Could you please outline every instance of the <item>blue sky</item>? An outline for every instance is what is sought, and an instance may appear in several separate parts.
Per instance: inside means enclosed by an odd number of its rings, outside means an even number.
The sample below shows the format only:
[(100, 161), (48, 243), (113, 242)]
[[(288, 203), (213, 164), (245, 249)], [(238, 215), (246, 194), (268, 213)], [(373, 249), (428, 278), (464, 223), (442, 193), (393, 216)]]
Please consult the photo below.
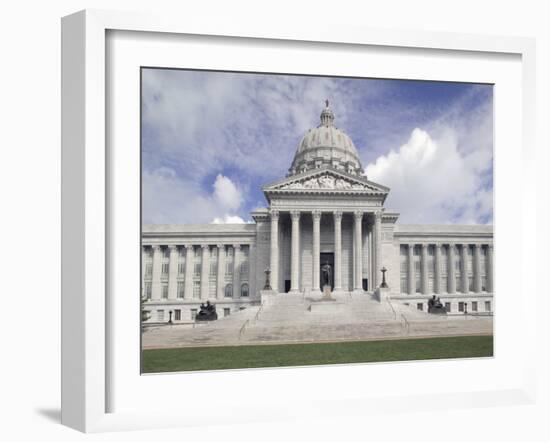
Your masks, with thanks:
[(285, 176), (302, 135), (310, 128), (318, 125), (325, 98), (329, 100), (336, 117), (335, 125), (350, 135), (357, 148), (368, 178), (391, 188), (385, 207), (401, 214), (399, 223), (491, 223), (493, 214), (493, 97), (492, 86), (461, 83), (301, 76), (155, 69), (142, 69), (142, 206), (144, 223), (250, 222), (250, 210), (267, 205), (260, 186)]

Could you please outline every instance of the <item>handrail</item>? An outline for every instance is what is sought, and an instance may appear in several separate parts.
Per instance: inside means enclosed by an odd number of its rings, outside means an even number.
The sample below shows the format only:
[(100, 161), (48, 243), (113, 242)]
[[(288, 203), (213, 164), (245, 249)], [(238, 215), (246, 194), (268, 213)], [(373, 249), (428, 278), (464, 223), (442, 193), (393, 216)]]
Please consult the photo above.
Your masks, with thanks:
[(390, 306), (391, 309), (394, 315), (394, 320), (398, 319), (397, 318), (397, 314), (392, 304), (389, 299), (390, 298), (386, 298), (386, 300)]
[(250, 320), (248, 318), (241, 327), (239, 331), (239, 339), (240, 339), (245, 330), (246, 326), (249, 324)]
[(404, 315), (405, 314), (401, 314), (401, 317), (405, 324), (406, 330), (407, 330), (407, 334), (409, 333), (410, 329), (410, 325), (408, 321)]
[(260, 313), (263, 307), (263, 305), (260, 305), (260, 306), (257, 312), (254, 317), (254, 321), (255, 323), (258, 319)]

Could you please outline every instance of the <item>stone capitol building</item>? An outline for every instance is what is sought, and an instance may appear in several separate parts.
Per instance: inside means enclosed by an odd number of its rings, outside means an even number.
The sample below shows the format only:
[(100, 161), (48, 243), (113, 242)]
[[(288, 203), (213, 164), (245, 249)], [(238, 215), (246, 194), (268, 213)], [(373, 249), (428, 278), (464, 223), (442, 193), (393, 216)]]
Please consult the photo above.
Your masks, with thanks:
[(322, 296), (323, 285), (329, 285), (334, 295), (362, 296), (382, 300), (380, 294), (384, 268), (387, 287), (385, 297), (416, 310), (427, 310), (429, 300), (434, 294), (439, 297), (449, 315), (468, 313), (493, 314), (493, 225), (408, 225), (398, 223), (399, 213), (385, 207), (389, 187), (371, 181), (366, 177), (356, 148), (350, 137), (334, 125), (335, 117), (327, 102), (318, 126), (309, 130), (300, 141), (287, 176), (262, 187), (268, 207), (251, 213), (254, 223), (242, 224), (168, 225), (142, 225), (142, 295), (150, 323), (193, 323), (201, 304), (209, 301), (215, 304), (220, 318), (261, 303), (266, 293), (266, 269), (270, 271), (270, 296), (281, 297), (300, 294), (313, 298)]

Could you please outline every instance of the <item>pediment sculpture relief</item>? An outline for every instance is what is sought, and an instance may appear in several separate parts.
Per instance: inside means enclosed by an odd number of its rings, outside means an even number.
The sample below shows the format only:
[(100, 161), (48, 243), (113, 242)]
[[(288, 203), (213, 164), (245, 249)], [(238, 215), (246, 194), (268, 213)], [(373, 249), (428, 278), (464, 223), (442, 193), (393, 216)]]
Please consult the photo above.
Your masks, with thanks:
[(307, 179), (301, 181), (297, 181), (285, 184), (279, 188), (282, 189), (323, 189), (346, 190), (364, 190), (369, 188), (365, 185), (360, 183), (350, 181), (327, 174)]

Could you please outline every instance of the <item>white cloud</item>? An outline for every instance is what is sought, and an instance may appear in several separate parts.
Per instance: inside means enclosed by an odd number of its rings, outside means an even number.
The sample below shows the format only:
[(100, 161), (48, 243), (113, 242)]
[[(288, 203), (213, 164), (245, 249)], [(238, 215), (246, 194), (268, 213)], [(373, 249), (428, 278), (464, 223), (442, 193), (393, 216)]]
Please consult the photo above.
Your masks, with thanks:
[(462, 153), (459, 149), (457, 133), (452, 129), (439, 129), (434, 137), (428, 131), (417, 128), (412, 131), (408, 141), (396, 151), (392, 150), (386, 155), (380, 156), (377, 160), (366, 167), (366, 173), (369, 179), (388, 186), (391, 190), (385, 206), (401, 212), (400, 223), (475, 223), (492, 218), (492, 189), (482, 190), (483, 174), (490, 165), (492, 156), (475, 151), (468, 154)]
[(245, 221), (234, 212), (241, 206), (242, 197), (238, 188), (229, 178), (219, 175), (214, 184), (211, 193), (206, 192), (194, 181), (178, 176), (174, 170), (166, 167), (162, 167), (151, 171), (144, 171), (142, 178), (143, 182), (142, 200), (143, 208), (143, 223), (162, 224), (167, 223), (182, 224), (209, 223), (213, 220), (218, 219), (222, 222), (241, 223)]
[(244, 224), (245, 222), (242, 218), (238, 216), (225, 215), (222, 217), (217, 217), (213, 219), (211, 223), (214, 224)]
[[(488, 168), (492, 160), (492, 95), (487, 86), (471, 87), (459, 97), (441, 101), (439, 109), (421, 98), (413, 99), (404, 93), (398, 83), (374, 80), (362, 82), (331, 78), (281, 76), (147, 69), (143, 72), (143, 213), (144, 221), (200, 223), (237, 215), (247, 220), (249, 210), (256, 205), (265, 206), (257, 191), (260, 185), (284, 176), (301, 136), (317, 123), (324, 99), (328, 98), (336, 114), (336, 125), (344, 129), (354, 140), (361, 156), (370, 178), (392, 188), (386, 206), (401, 212), (400, 222), (486, 222), (492, 218), (492, 173)], [(217, 175), (212, 189), (210, 178)], [(423, 129), (411, 132), (415, 126)]]
[(234, 210), (238, 209), (241, 205), (243, 201), (243, 197), (241, 192), (233, 182), (228, 177), (218, 174), (215, 181), (214, 186), (214, 196), (219, 203), (225, 208), (229, 210)]

